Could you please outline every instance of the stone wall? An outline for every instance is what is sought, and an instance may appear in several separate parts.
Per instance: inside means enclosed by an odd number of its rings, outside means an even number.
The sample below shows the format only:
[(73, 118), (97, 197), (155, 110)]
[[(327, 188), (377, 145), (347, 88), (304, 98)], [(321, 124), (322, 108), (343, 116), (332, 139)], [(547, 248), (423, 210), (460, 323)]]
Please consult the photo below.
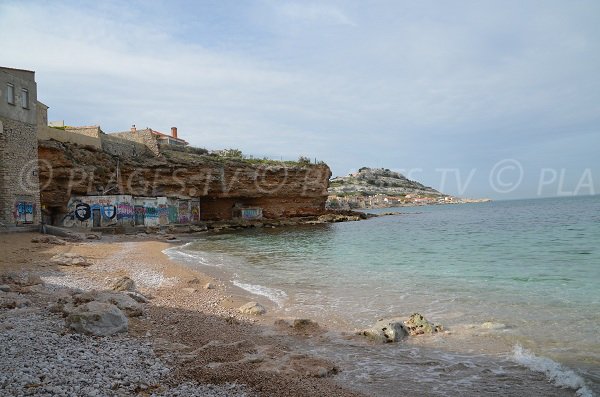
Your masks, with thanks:
[(0, 218), (0, 222), (6, 226), (11, 226), (23, 224), (38, 224), (41, 218), (40, 213), (40, 195), (37, 136), (36, 125), (13, 120), (4, 117), (0, 117), (0, 170)]
[(125, 139), (121, 136), (117, 134), (103, 134), (101, 137), (101, 146), (104, 151), (113, 155), (128, 157), (134, 157), (152, 155), (154, 154), (146, 145), (140, 142)]
[(130, 141), (136, 142), (140, 144), (145, 145), (154, 155), (158, 156), (160, 155), (159, 146), (156, 138), (154, 134), (148, 129), (141, 130), (124, 132), (110, 134), (110, 136), (118, 137), (125, 140)]

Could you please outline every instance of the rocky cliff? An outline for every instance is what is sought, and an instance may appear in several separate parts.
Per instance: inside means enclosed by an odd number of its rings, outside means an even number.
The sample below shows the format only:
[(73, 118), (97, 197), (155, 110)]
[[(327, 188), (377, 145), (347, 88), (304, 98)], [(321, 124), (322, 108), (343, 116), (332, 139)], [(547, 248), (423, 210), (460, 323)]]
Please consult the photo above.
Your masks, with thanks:
[(370, 196), (380, 194), (388, 196), (396, 196), (410, 194), (421, 194), (437, 196), (443, 196), (443, 194), (432, 188), (415, 181), (410, 180), (400, 173), (394, 172), (388, 169), (363, 167), (356, 173), (343, 177), (337, 177), (331, 180), (329, 192), (333, 195), (348, 194), (361, 194)]
[(41, 203), (48, 216), (55, 217), (65, 213), (69, 197), (76, 195), (113, 195), (122, 194), (151, 197), (160, 196), (179, 198), (200, 198), (202, 220), (231, 219), (233, 207), (262, 207), (264, 218), (275, 218), (318, 215), (323, 213), (327, 196), (328, 182), (331, 175), (329, 167), (324, 164), (313, 165), (301, 163), (258, 160), (226, 159), (221, 157), (166, 150), (158, 157), (141, 154), (137, 156), (119, 156), (109, 154), (99, 149), (54, 141), (39, 141)]

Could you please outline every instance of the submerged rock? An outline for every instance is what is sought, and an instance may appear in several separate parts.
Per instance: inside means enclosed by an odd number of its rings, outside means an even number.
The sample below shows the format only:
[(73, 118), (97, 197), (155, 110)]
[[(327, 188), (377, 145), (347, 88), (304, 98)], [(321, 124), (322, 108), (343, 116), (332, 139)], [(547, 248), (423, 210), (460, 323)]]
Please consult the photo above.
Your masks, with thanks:
[(242, 306), (238, 309), (241, 313), (255, 315), (261, 315), (266, 313), (266, 308), (263, 306), (256, 302), (249, 302)]
[(75, 331), (81, 333), (99, 336), (107, 336), (122, 332), (128, 331), (128, 321), (126, 316), (114, 304), (92, 301), (77, 307), (67, 318), (66, 322), (69, 327)]

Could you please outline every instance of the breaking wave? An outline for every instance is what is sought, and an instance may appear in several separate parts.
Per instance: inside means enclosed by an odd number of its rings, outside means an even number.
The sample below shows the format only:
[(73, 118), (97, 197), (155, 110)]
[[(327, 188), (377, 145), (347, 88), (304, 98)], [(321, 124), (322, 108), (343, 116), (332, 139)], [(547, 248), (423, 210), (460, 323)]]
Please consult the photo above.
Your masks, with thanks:
[(544, 373), (547, 378), (556, 386), (570, 388), (576, 391), (577, 396), (584, 397), (594, 397), (593, 393), (587, 386), (583, 378), (570, 369), (566, 368), (560, 364), (548, 358), (535, 356), (536, 355), (518, 344), (513, 348), (512, 360), (536, 372)]
[(256, 295), (263, 296), (267, 298), (277, 304), (280, 309), (287, 298), (287, 294), (282, 290), (266, 287), (265, 286), (243, 283), (237, 280), (232, 280), (232, 283), (236, 286), (249, 292)]

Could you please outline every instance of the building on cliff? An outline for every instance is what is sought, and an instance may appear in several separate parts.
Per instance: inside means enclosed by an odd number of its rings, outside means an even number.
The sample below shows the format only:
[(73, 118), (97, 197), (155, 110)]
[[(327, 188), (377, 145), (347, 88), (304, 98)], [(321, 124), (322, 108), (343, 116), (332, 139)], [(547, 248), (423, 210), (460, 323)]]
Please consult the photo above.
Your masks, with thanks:
[(0, 67), (0, 209), (0, 227), (6, 227), (40, 223), (40, 193), (38, 169), (38, 151), (37, 132), (38, 118), (37, 109), (46, 106), (37, 102), (37, 85), (35, 79), (35, 72), (26, 70)]
[(171, 136), (149, 128), (138, 130), (134, 124), (129, 131), (112, 133), (109, 136), (115, 137), (134, 142), (140, 143), (148, 147), (148, 149), (157, 156), (160, 155), (160, 145), (169, 146), (187, 146), (188, 142), (178, 137), (177, 127), (171, 127)]

